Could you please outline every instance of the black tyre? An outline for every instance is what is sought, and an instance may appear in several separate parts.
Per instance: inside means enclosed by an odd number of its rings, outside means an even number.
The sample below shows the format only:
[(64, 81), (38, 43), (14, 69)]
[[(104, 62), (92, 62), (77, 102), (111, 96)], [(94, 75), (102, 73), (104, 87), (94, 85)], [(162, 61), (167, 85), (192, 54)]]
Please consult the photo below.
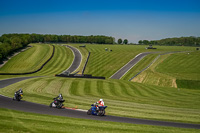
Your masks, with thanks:
[(17, 101), (20, 101), (20, 98), (17, 98)]
[(60, 104), (56, 106), (58, 107), (56, 108), (61, 109), (62, 108), (62, 104)]
[(87, 111), (87, 115), (91, 115), (91, 111), (93, 110), (90, 109)]
[(97, 113), (97, 116), (101, 116), (101, 111), (100, 109)]
[(101, 116), (104, 116), (105, 114), (105, 110), (102, 110)]
[(52, 103), (54, 102), (50, 103), (49, 107), (51, 108), (52, 107)]

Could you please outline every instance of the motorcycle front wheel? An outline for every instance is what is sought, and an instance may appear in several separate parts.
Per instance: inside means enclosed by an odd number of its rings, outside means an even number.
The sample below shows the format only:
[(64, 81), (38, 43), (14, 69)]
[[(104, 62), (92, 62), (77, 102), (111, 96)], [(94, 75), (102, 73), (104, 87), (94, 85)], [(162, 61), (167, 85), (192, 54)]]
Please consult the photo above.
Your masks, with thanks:
[(61, 109), (62, 108), (62, 104), (60, 104), (56, 106), (58, 107), (56, 108)]
[(51, 108), (52, 107), (52, 103), (54, 102), (50, 103), (49, 107)]

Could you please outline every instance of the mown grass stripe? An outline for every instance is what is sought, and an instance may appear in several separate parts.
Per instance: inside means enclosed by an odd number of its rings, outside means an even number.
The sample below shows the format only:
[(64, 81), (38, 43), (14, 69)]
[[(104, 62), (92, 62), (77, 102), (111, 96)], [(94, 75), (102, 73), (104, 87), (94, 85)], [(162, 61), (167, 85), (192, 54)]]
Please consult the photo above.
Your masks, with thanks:
[(103, 87), (105, 87), (103, 85), (103, 81), (102, 80), (98, 80), (97, 83), (97, 90), (100, 95), (104, 96), (105, 94)]
[(84, 94), (86, 95), (90, 95), (91, 93), (91, 81), (87, 80), (86, 79), (84, 86)]
[(130, 92), (128, 92), (127, 85), (122, 82), (120, 82), (118, 83), (121, 89), (121, 93), (125, 96), (130, 96), (131, 97), (132, 96)]
[(77, 92), (79, 83), (77, 80), (73, 80), (75, 81), (72, 81), (70, 88), (70, 92), (68, 92), (72, 95), (79, 95), (79, 94), (78, 90)]
[(113, 82), (108, 82), (109, 86), (109, 89), (111, 96), (117, 96), (115, 85)]

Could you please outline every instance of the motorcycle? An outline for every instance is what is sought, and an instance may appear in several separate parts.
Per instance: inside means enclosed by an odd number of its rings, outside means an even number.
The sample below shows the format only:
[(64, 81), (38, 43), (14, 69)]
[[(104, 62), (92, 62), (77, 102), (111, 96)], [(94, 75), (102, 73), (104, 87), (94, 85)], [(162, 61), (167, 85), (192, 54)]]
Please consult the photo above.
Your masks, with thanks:
[(63, 108), (61, 107), (65, 105), (62, 103), (66, 100), (60, 100), (56, 98), (53, 98), (54, 101), (51, 103), (50, 103), (49, 107), (50, 107), (59, 108), (57, 109)]
[(23, 93), (15, 93), (14, 98), (13, 96), (13, 100), (15, 100), (20, 101), (23, 97)]
[(107, 106), (99, 106), (94, 104), (90, 105), (93, 106), (87, 111), (87, 115), (91, 115), (104, 116), (105, 114), (105, 108), (106, 110)]

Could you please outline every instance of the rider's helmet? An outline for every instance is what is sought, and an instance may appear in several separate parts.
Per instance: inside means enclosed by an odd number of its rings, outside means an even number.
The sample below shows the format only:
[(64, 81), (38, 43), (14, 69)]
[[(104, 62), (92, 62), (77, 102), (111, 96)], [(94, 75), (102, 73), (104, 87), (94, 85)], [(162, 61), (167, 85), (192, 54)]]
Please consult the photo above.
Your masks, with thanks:
[(59, 98), (63, 98), (61, 93), (60, 95), (59, 93)]
[(22, 88), (20, 88), (19, 92), (22, 93), (23, 93)]
[(103, 99), (98, 100), (101, 101), (103, 101)]

